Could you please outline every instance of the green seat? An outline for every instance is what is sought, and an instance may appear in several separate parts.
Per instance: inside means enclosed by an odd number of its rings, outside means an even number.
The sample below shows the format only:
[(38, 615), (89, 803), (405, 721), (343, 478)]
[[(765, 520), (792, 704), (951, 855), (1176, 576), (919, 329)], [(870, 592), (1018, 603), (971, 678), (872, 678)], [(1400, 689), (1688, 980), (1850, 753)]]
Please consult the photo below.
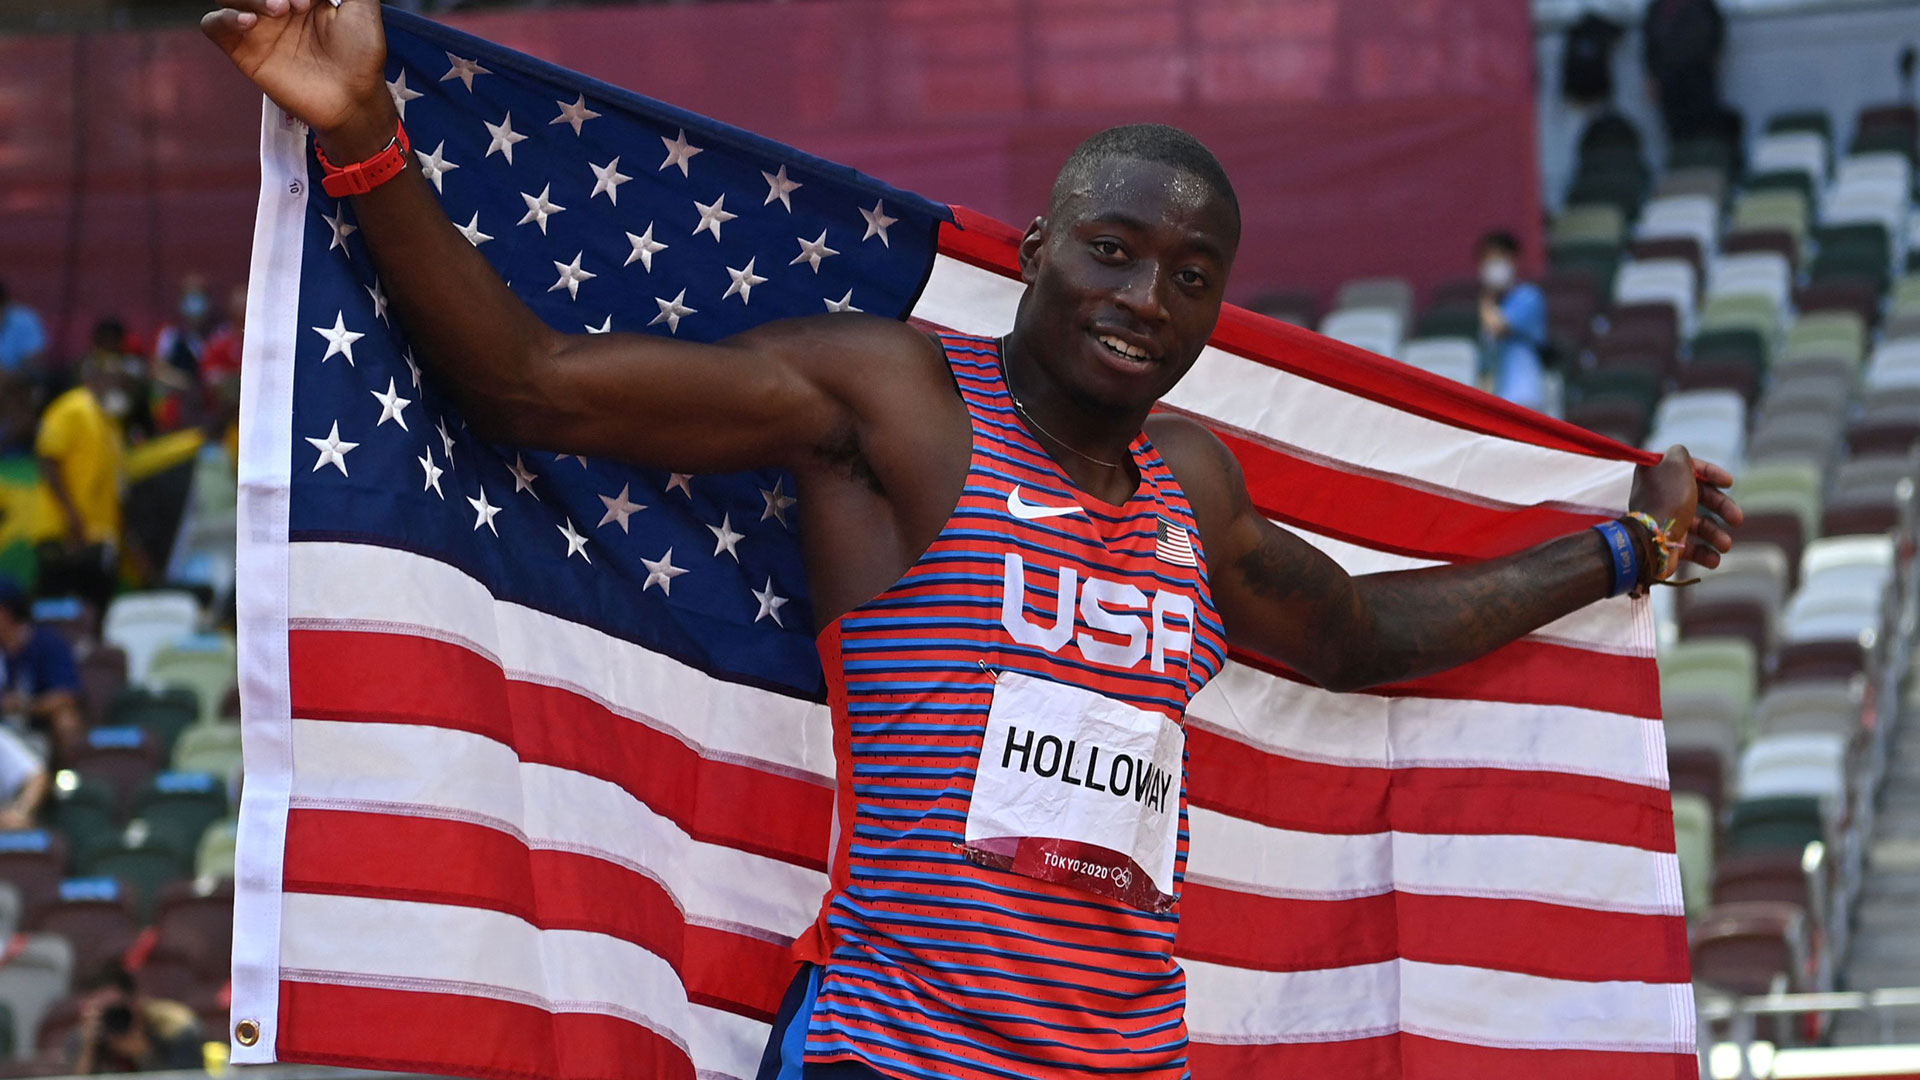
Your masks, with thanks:
[(1707, 326), (1703, 323), (1703, 329), (1692, 339), (1691, 352), (1695, 358), (1711, 353), (1719, 355), (1734, 354), (1749, 359), (1757, 370), (1764, 370), (1770, 358), (1772, 337), (1753, 327), (1739, 324)]
[(1681, 792), (1672, 795), (1676, 845), (1686, 914), (1690, 918), (1698, 918), (1709, 905), (1712, 879), (1714, 823), (1711, 805), (1705, 797), (1697, 793)]
[(1866, 326), (1855, 312), (1823, 311), (1800, 316), (1789, 329), (1781, 357), (1784, 362), (1821, 359), (1840, 359), (1857, 372), (1864, 359), (1866, 340)]
[(1826, 840), (1824, 820), (1819, 798), (1811, 796), (1780, 796), (1739, 801), (1732, 807), (1727, 834), (1727, 851), (1731, 854), (1771, 851), (1802, 852), (1808, 843)]
[(1614, 278), (1622, 258), (1622, 249), (1617, 245), (1595, 242), (1566, 243), (1552, 248), (1549, 253), (1549, 266), (1556, 271), (1582, 273), (1592, 278), (1598, 285), (1603, 295), (1611, 295)]
[(1886, 152), (1900, 153), (1911, 161), (1917, 161), (1915, 140), (1910, 132), (1898, 129), (1882, 128), (1862, 130), (1855, 135), (1850, 146), (1850, 155)]
[(14, 1049), (16, 1044), (14, 1010), (4, 1001), (0, 1001), (0, 1061), (11, 1061), (14, 1056)]
[(1759, 173), (1750, 178), (1745, 186), (1748, 198), (1763, 193), (1791, 192), (1797, 195), (1803, 208), (1809, 208), (1815, 204), (1818, 195), (1812, 178), (1804, 172), (1797, 170), (1782, 170)]
[(62, 770), (54, 776), (50, 821), (68, 837), (71, 858), (77, 866), (88, 853), (115, 833), (115, 793), (107, 783), (97, 778), (76, 773), (71, 770)]
[(1567, 194), (1566, 205), (1571, 206), (1586, 204), (1605, 204), (1617, 208), (1625, 221), (1636, 220), (1647, 190), (1644, 176), (1624, 171), (1608, 171), (1582, 174), (1576, 177)]
[(1730, 231), (1774, 229), (1786, 231), (1803, 244), (1810, 230), (1810, 203), (1807, 195), (1795, 189), (1782, 188), (1773, 190), (1749, 190), (1736, 201)]
[(130, 687), (121, 693), (110, 708), (107, 724), (113, 727), (137, 727), (146, 730), (154, 742), (164, 753), (169, 751), (178, 734), (198, 718), (201, 708), (197, 694), (193, 690), (178, 687), (156, 690), (140, 687)]
[(1587, 400), (1602, 396), (1631, 398), (1644, 407), (1650, 414), (1663, 391), (1663, 379), (1657, 374), (1642, 368), (1599, 370), (1582, 373), (1576, 377), (1574, 390), (1576, 399)]
[(1480, 331), (1480, 319), (1478, 311), (1462, 308), (1441, 308), (1423, 314), (1416, 323), (1415, 338), (1476, 338)]
[(134, 816), (145, 821), (153, 838), (178, 852), (194, 851), (207, 826), (227, 815), (228, 803), (224, 778), (201, 772), (166, 772), (155, 776), (141, 792), (134, 806)]
[(1793, 132), (1810, 132), (1821, 135), (1831, 144), (1832, 138), (1831, 121), (1824, 110), (1796, 110), (1776, 114), (1768, 120), (1767, 134), (1777, 134)]
[(1670, 148), (1666, 167), (1668, 172), (1696, 168), (1713, 168), (1731, 180), (1735, 178), (1739, 172), (1737, 150), (1731, 143), (1716, 139), (1686, 139), (1673, 144)]
[(1804, 460), (1782, 459), (1753, 463), (1739, 478), (1740, 504), (1750, 514), (1788, 512), (1798, 517), (1805, 537), (1817, 536), (1823, 501), (1823, 472), (1816, 463)]
[(166, 647), (156, 653), (148, 669), (147, 681), (151, 686), (184, 688), (193, 691), (199, 704), (198, 719), (204, 722), (216, 719), (220, 703), (237, 681), (237, 663), (232, 647), (208, 648), (193, 645)]
[(1638, 143), (1618, 142), (1598, 142), (1582, 147), (1578, 155), (1577, 174), (1608, 172), (1636, 173), (1644, 178), (1649, 174)]
[(1751, 333), (1760, 340), (1762, 362), (1770, 360), (1773, 348), (1779, 336), (1782, 318), (1776, 301), (1772, 297), (1750, 294), (1714, 296), (1702, 307), (1698, 321), (1699, 332), (1703, 334), (1727, 331), (1745, 331)]
[(1920, 274), (1909, 273), (1894, 284), (1891, 291), (1889, 314), (1892, 318), (1920, 312)]
[(1658, 659), (1663, 699), (1677, 700), (1690, 695), (1710, 696), (1730, 703), (1736, 714), (1744, 719), (1750, 715), (1757, 690), (1758, 662), (1752, 643), (1742, 638), (1710, 637), (1684, 640), (1661, 652)]
[(177, 771), (207, 773), (230, 782), (242, 766), (242, 730), (239, 724), (226, 721), (217, 721), (210, 723), (198, 723), (186, 729), (175, 743), (171, 765)]
[(237, 835), (237, 822), (230, 818), (213, 824), (203, 834), (194, 858), (194, 875), (201, 878), (234, 878)]
[(1816, 255), (1809, 268), (1809, 284), (1823, 284), (1840, 281), (1855, 281), (1864, 283), (1877, 292), (1885, 292), (1890, 274), (1888, 262), (1870, 251), (1855, 248), (1841, 248), (1833, 250), (1824, 250)]
[(89, 877), (113, 878), (123, 882), (133, 893), (136, 916), (142, 924), (150, 921), (158, 894), (165, 886), (188, 876), (188, 862), (182, 852), (151, 832), (147, 823), (136, 818), (119, 834), (110, 838), (91, 853), (81, 866), (82, 874)]
[(1618, 247), (1625, 241), (1627, 224), (1625, 216), (1617, 205), (1606, 203), (1572, 204), (1554, 220), (1549, 231), (1549, 246), (1554, 247), (1571, 243), (1604, 243)]

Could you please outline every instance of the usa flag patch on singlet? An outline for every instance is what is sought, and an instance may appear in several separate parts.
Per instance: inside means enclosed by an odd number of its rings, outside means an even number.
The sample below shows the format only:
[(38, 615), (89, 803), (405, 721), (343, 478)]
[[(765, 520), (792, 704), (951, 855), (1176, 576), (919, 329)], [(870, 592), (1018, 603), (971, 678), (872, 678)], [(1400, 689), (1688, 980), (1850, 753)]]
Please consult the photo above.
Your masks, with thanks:
[(1160, 515), (1157, 525), (1156, 557), (1161, 561), (1180, 566), (1192, 567), (1197, 564), (1188, 529)]

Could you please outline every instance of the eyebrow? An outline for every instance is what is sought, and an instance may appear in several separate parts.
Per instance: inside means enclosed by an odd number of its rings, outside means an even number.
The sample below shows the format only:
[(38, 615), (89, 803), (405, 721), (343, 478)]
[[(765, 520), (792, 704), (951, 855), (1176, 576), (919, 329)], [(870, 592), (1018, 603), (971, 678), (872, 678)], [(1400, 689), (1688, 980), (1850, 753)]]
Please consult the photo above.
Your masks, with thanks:
[[(1120, 210), (1107, 210), (1087, 216), (1081, 220), (1083, 224), (1103, 223), (1116, 225), (1142, 232), (1150, 231), (1153, 226), (1140, 218)], [(1217, 262), (1224, 264), (1226, 260), (1223, 248), (1201, 234), (1188, 234), (1184, 239), (1187, 244)]]

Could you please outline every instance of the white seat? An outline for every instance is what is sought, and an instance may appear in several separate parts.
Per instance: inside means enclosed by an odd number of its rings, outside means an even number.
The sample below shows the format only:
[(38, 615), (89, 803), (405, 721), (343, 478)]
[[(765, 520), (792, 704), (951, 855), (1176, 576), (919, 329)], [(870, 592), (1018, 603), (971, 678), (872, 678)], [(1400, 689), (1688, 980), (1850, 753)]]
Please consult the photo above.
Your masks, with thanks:
[(1908, 202), (1903, 191), (1892, 186), (1863, 185), (1832, 190), (1822, 201), (1821, 220), (1822, 225), (1872, 224), (1884, 227), (1896, 247), (1900, 244), (1902, 228), (1908, 214)]
[(1666, 426), (1672, 423), (1704, 419), (1734, 424), (1745, 423), (1745, 401), (1737, 391), (1722, 389), (1701, 389), (1672, 393), (1663, 399), (1655, 411), (1654, 426)]
[(1685, 238), (1697, 241), (1703, 256), (1710, 256), (1718, 250), (1720, 207), (1714, 199), (1706, 195), (1673, 195), (1650, 200), (1643, 209), (1635, 234), (1637, 239)]
[(191, 594), (174, 589), (122, 594), (109, 604), (102, 626), (102, 639), (123, 649), (127, 654), (129, 683), (136, 685), (144, 682), (151, 659), (159, 650), (192, 635), (197, 629), (201, 611)]
[(1882, 575), (1884, 580), (1890, 580), (1895, 560), (1896, 547), (1891, 537), (1871, 536), (1823, 537), (1815, 540), (1804, 549), (1801, 560), (1801, 580), (1805, 582), (1840, 568), (1869, 568)]
[(1786, 258), (1778, 252), (1760, 251), (1717, 257), (1709, 266), (1708, 297), (1755, 295), (1770, 298), (1783, 313), (1789, 309), (1792, 285), (1792, 269)]
[(1816, 190), (1825, 183), (1828, 165), (1828, 149), (1825, 137), (1815, 132), (1787, 132), (1767, 135), (1758, 140), (1754, 146), (1749, 168), (1755, 174), (1769, 172), (1800, 172), (1810, 177)]
[(1470, 385), (1477, 383), (1480, 363), (1480, 351), (1477, 343), (1468, 338), (1429, 338), (1412, 341), (1405, 346), (1401, 359), (1409, 365)]
[(1739, 789), (1742, 799), (1798, 795), (1840, 799), (1846, 792), (1847, 737), (1838, 734), (1798, 732), (1759, 736), (1753, 740), (1741, 757), (1739, 775)]
[(1379, 277), (1354, 280), (1344, 283), (1336, 294), (1334, 310), (1353, 310), (1371, 308), (1387, 309), (1398, 313), (1403, 323), (1411, 320), (1414, 306), (1414, 291), (1411, 284), (1404, 279), (1395, 277)]
[(0, 967), (0, 998), (9, 1004), (13, 1013), (15, 1058), (24, 1061), (32, 1055), (40, 1024), (52, 1006), (67, 996), (72, 980), (74, 959), (72, 945), (61, 935), (50, 933), (30, 933), (25, 935), (23, 946)]
[(1894, 389), (1909, 389), (1920, 388), (1920, 338), (1906, 338), (1882, 343), (1873, 352), (1864, 377), (1864, 386), (1868, 393)]
[(1397, 312), (1382, 308), (1359, 308), (1334, 311), (1321, 322), (1320, 333), (1326, 336), (1384, 356), (1397, 357), (1404, 333), (1404, 320)]
[(1619, 272), (1615, 280), (1614, 299), (1620, 303), (1666, 303), (1674, 306), (1683, 338), (1690, 338), (1693, 332), (1696, 306), (1697, 284), (1695, 271), (1691, 263), (1678, 259), (1630, 260)]
[(1912, 164), (1905, 155), (1891, 151), (1851, 155), (1841, 160), (1835, 172), (1834, 185), (1840, 187), (1866, 180), (1875, 180), (1889, 183), (1904, 191), (1912, 191)]

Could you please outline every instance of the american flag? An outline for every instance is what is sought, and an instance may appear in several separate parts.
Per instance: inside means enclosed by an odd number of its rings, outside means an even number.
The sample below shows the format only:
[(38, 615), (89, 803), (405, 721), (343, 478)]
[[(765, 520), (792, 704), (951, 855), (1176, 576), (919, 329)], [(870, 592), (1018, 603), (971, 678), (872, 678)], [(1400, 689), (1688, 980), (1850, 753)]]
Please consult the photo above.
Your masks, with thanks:
[[(810, 924), (826, 886), (835, 776), (833, 739), (794, 535), (807, 512), (781, 473), (691, 477), (478, 440), (393, 325), (351, 208), (321, 194), (307, 132), (268, 104), (244, 373), (240, 614), (246, 738), (234, 967), (235, 1062), (294, 1061), (492, 1077), (752, 1076), (791, 965), (787, 945)], [(1181, 934), (1195, 1076), (1695, 1076), (1693, 1013), (1648, 609), (1622, 599), (1588, 608), (1466, 668), (1376, 693), (1334, 696), (1253, 657), (1239, 657), (1193, 704), (1188, 718), (1193, 839)], [(711, 341), (780, 316), (855, 309), (977, 334), (1005, 331), (1019, 295), (1012, 230), (768, 141), (391, 10), (388, 85), (449, 216), (543, 319), (567, 332), (639, 331)], [(1166, 405), (1207, 418), (1243, 461), (1256, 505), (1359, 573), (1492, 557), (1616, 514), (1629, 496), (1633, 464), (1623, 448), (1317, 336), (1229, 309), (1204, 357)], [(1161, 538), (1169, 558), (1193, 551), (1185, 536)]]

